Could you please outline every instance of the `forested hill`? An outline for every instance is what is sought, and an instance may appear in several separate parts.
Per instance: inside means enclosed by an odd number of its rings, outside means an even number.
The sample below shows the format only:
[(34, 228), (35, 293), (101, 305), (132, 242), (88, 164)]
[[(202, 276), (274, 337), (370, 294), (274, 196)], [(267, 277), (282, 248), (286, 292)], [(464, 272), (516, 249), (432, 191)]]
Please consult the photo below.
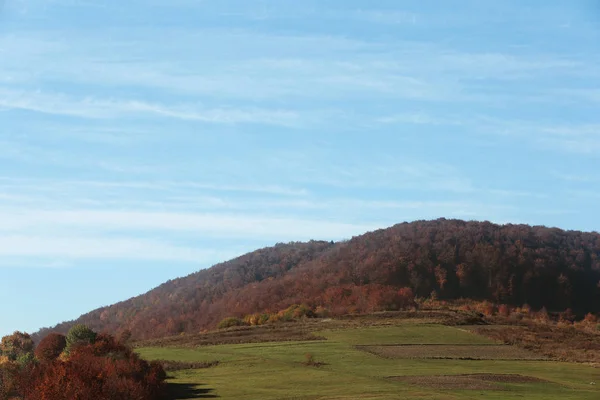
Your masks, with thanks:
[(486, 222), (471, 222), (442, 219), (399, 224), (390, 228), (368, 233), (340, 243), (318, 242), (282, 244), (259, 250), (180, 279), (169, 281), (141, 296), (85, 314), (75, 321), (60, 324), (54, 328), (41, 330), (37, 338), (50, 331), (64, 332), (75, 323), (84, 323), (96, 330), (117, 333), (128, 328), (138, 340), (212, 328), (224, 317), (245, 315), (256, 312), (281, 310), (290, 305), (302, 303), (315, 307), (324, 307), (334, 314), (351, 311), (368, 312), (393, 307), (390, 297), (401, 288), (410, 287), (417, 296), (430, 296), (434, 291), (439, 299), (473, 298), (514, 305), (528, 304), (536, 309), (544, 306), (550, 310), (572, 309), (577, 312), (600, 312), (600, 234), (521, 225), (498, 225)]

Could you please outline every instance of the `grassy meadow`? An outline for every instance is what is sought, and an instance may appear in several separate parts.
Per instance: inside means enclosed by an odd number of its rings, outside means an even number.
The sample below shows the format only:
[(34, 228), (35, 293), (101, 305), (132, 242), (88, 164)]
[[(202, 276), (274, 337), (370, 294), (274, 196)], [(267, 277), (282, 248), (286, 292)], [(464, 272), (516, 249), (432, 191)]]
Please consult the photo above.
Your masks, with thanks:
[[(578, 364), (549, 361), (505, 360), (494, 359), (484, 360), (441, 358), (420, 358), (412, 353), (406, 359), (394, 352), (391, 357), (374, 354), (364, 350), (370, 346), (387, 346), (396, 349), (412, 345), (441, 345), (442, 350), (454, 345), (466, 348), (471, 345), (479, 352), (487, 346), (497, 348), (498, 344), (465, 328), (428, 324), (405, 323), (395, 326), (350, 327), (320, 330), (314, 333), (327, 340), (236, 344), (180, 348), (168, 347), (149, 347), (137, 349), (144, 358), (192, 362), (205, 361), (219, 361), (219, 366), (203, 369), (171, 372), (172, 400), (210, 398), (233, 399), (504, 399), (583, 399), (596, 400), (600, 398), (600, 369)], [(529, 380), (511, 382), (512, 379), (497, 379), (489, 375), (485, 381), (473, 374), (522, 375)], [(453, 375), (450, 386), (435, 377), (440, 375)], [(316, 366), (307, 364), (307, 354), (311, 355)], [(423, 377), (416, 383), (402, 377)]]

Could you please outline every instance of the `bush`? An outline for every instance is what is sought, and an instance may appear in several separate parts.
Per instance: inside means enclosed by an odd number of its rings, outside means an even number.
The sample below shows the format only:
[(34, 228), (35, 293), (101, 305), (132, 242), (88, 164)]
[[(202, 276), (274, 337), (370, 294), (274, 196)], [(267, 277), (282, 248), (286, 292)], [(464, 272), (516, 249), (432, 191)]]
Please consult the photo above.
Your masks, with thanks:
[(598, 317), (595, 315), (591, 313), (589, 313), (585, 316), (584, 321), (587, 323), (592, 324), (596, 324), (598, 321)]
[(248, 324), (246, 323), (239, 318), (234, 317), (230, 317), (222, 320), (218, 325), (218, 329), (224, 329), (237, 326), (243, 326)]
[(305, 355), (305, 361), (303, 364), (307, 366), (320, 367), (327, 364), (322, 362), (316, 361), (313, 355), (309, 353), (308, 353), (306, 354)]
[(409, 287), (405, 287), (398, 290), (396, 300), (398, 309), (405, 309), (416, 306), (414, 291)]
[(311, 318), (315, 317), (315, 315), (311, 308), (303, 304), (298, 306), (297, 304), (291, 306), (284, 310), (279, 312), (280, 319), (286, 321), (290, 321), (296, 319), (305, 318)]
[(308, 353), (306, 354), (305, 355), (305, 363), (306, 365), (310, 365), (314, 364), (314, 358), (312, 354)]
[(571, 324), (576, 321), (576, 316), (570, 308), (569, 308), (564, 311), (565, 312), (560, 313), (559, 318), (560, 321), (566, 324)]
[(538, 322), (542, 323), (546, 323), (550, 322), (550, 318), (548, 313), (545, 307), (544, 307), (536, 313), (535, 314), (535, 320)]
[(320, 318), (326, 318), (330, 316), (330, 311), (326, 308), (322, 306), (318, 306), (315, 311), (315, 315)]
[(499, 315), (506, 318), (509, 317), (511, 312), (509, 306), (506, 305), (506, 304), (502, 304), (498, 306), (498, 315)]

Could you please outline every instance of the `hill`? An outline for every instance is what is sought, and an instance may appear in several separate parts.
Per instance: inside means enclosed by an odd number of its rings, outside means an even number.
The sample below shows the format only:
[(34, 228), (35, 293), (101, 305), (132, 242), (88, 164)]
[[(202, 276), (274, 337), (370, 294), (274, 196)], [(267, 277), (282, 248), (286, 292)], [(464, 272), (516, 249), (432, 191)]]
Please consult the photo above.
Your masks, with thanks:
[(469, 298), (513, 305), (528, 304), (535, 308), (545, 307), (550, 310), (563, 310), (570, 308), (579, 314), (600, 311), (600, 234), (524, 225), (497, 225), (491, 223), (441, 219), (400, 224), (337, 243), (317, 241), (283, 244), (259, 250), (179, 279), (171, 280), (145, 294), (111, 306), (95, 310), (74, 321), (62, 323), (53, 328), (43, 329), (34, 336), (36, 340), (51, 331), (66, 332), (74, 323), (83, 323), (95, 330), (116, 333), (129, 329), (135, 339), (157, 338), (214, 327), (224, 317), (245, 315), (257, 312), (281, 310), (293, 304), (304, 303), (335, 315), (350, 312), (367, 312), (400, 308), (399, 289), (410, 288), (416, 296), (426, 297), (433, 293), (440, 299)]

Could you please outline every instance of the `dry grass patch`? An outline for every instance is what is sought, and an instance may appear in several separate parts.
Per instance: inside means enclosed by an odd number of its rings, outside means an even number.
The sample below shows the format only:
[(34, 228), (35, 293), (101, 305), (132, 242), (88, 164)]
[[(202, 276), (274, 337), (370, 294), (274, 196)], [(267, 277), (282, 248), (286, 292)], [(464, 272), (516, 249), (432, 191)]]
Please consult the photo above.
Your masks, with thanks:
[(479, 327), (470, 327), (476, 333), (507, 344), (516, 346), (556, 360), (575, 362), (588, 363), (598, 366), (600, 365), (600, 334), (586, 332), (570, 327), (561, 327), (531, 323), (526, 325), (517, 325), (507, 326), (500, 325)]
[(548, 382), (537, 378), (527, 376), (512, 374), (467, 374), (465, 375), (448, 375), (426, 376), (412, 376), (390, 377), (389, 379), (423, 387), (446, 390), (506, 390), (506, 387), (499, 385), (499, 384), (537, 383)]
[(235, 327), (224, 330), (195, 334), (190, 334), (151, 340), (136, 342), (134, 347), (190, 347), (233, 344), (253, 343), (276, 342), (302, 341), (323, 340), (325, 338), (314, 335), (315, 326), (323, 327), (314, 323), (289, 322), (268, 325)]
[(168, 372), (186, 370), (198, 369), (202, 369), (214, 367), (219, 365), (219, 361), (201, 362), (187, 362), (167, 360), (155, 360), (162, 365), (164, 370)]
[(477, 360), (545, 360), (546, 358), (540, 355), (518, 347), (503, 345), (382, 345), (378, 346), (357, 346), (358, 349), (384, 358), (401, 359), (454, 359)]

